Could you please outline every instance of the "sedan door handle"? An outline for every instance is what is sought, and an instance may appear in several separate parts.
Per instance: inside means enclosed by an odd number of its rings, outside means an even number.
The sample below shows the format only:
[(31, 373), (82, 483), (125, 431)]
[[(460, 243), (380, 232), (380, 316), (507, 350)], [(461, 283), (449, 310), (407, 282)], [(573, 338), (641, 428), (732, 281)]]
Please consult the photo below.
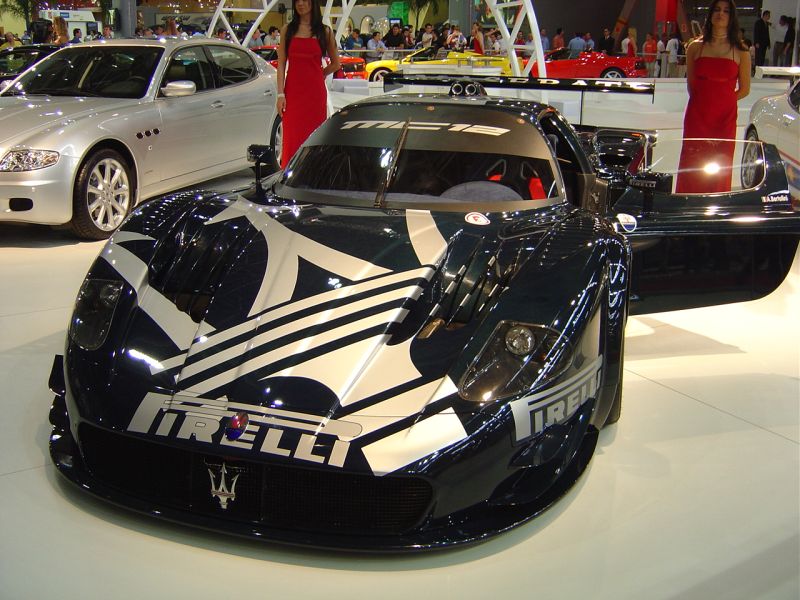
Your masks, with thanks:
[(225, 105), (225, 103), (219, 100), (217, 100), (211, 104), (211, 108), (223, 108)]

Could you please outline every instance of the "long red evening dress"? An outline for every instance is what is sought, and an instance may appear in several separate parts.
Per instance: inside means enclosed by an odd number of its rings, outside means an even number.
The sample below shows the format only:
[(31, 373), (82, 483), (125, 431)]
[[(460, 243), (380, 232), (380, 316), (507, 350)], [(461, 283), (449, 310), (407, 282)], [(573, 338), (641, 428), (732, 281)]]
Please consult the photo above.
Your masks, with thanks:
[(322, 52), (319, 42), (316, 38), (307, 38), (293, 37), (290, 44), (287, 59), (288, 64), (284, 89), (286, 100), (286, 107), (283, 113), (283, 134), (281, 160), (281, 168), (285, 168), (290, 159), (315, 129), (327, 118), (327, 95), (322, 64)]
[(737, 86), (739, 66), (731, 57), (703, 57), (701, 48), (701, 55), (694, 62), (695, 79), (685, 114), (683, 138), (711, 138), (707, 141), (703, 140), (683, 141), (675, 193), (709, 193), (730, 191), (733, 156), (735, 146), (734, 142), (722, 142), (718, 140), (734, 140), (736, 136), (737, 104)]

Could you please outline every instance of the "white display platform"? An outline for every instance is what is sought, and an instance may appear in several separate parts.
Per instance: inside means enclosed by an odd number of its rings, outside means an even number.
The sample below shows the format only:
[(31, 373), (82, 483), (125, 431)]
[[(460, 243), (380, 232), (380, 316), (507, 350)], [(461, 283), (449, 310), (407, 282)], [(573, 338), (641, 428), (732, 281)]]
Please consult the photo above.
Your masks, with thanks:
[(270, 598), (423, 599), (547, 598), (636, 599), (797, 599), (800, 592), (800, 256), (788, 280), (772, 296), (749, 303), (631, 318), (627, 334), (623, 417), (618, 424), (602, 431), (595, 457), (577, 485), (551, 509), (531, 523), (475, 547), (420, 555), (374, 556), (340, 554), (245, 541), (157, 521), (94, 500), (61, 480), (47, 456), (48, 412), (52, 397), (46, 386), (53, 355), (62, 351), (71, 306), (85, 273), (102, 244), (80, 242), (44, 227), (0, 225), (0, 380), (2, 384), (0, 431), (0, 599)]

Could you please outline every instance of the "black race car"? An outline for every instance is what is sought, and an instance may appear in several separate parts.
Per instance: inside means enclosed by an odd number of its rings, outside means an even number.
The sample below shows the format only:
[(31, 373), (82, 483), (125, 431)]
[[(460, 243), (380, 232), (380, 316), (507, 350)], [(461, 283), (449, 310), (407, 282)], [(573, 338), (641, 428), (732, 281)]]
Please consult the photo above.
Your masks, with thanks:
[[(786, 275), (798, 243), (798, 220), (785, 193), (786, 179), (773, 148), (757, 143), (737, 161), (738, 191), (708, 195), (673, 195), (673, 177), (646, 168), (659, 158), (651, 136), (635, 132), (576, 131), (551, 107), (531, 102), (446, 95), (399, 95), (362, 101), (335, 114), (310, 137), (285, 170), (259, 181), (250, 191), (229, 194), (179, 193), (140, 206), (111, 238), (83, 281), (69, 329), (66, 354), (54, 361), (51, 454), (59, 471), (70, 481), (104, 499), (161, 518), (258, 539), (357, 550), (421, 550), (479, 541), (531, 519), (559, 498), (583, 472), (594, 452), (599, 429), (620, 419), (624, 330), (627, 314), (754, 298), (772, 291)], [(453, 93), (480, 92), (478, 86), (456, 82)]]
[(62, 47), (54, 44), (32, 44), (8, 48), (0, 51), (0, 82), (14, 79), (26, 69)]

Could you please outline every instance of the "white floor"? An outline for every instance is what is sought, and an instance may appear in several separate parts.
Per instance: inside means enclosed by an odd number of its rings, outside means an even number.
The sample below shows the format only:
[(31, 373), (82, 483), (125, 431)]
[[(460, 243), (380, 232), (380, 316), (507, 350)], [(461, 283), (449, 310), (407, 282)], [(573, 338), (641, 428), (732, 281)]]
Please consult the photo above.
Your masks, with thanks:
[(603, 431), (591, 467), (565, 498), (534, 522), (473, 548), (413, 556), (338, 555), (249, 542), (162, 523), (105, 505), (65, 485), (56, 474), (47, 452), (49, 394), (47, 380), (53, 355), (62, 350), (71, 305), (83, 276), (102, 244), (79, 242), (44, 227), (0, 226), (0, 412), (0, 598), (239, 598), (548, 598), (731, 598), (800, 598), (800, 256), (785, 284), (775, 294), (756, 302), (631, 319), (628, 330), (623, 417), (619, 424)]

